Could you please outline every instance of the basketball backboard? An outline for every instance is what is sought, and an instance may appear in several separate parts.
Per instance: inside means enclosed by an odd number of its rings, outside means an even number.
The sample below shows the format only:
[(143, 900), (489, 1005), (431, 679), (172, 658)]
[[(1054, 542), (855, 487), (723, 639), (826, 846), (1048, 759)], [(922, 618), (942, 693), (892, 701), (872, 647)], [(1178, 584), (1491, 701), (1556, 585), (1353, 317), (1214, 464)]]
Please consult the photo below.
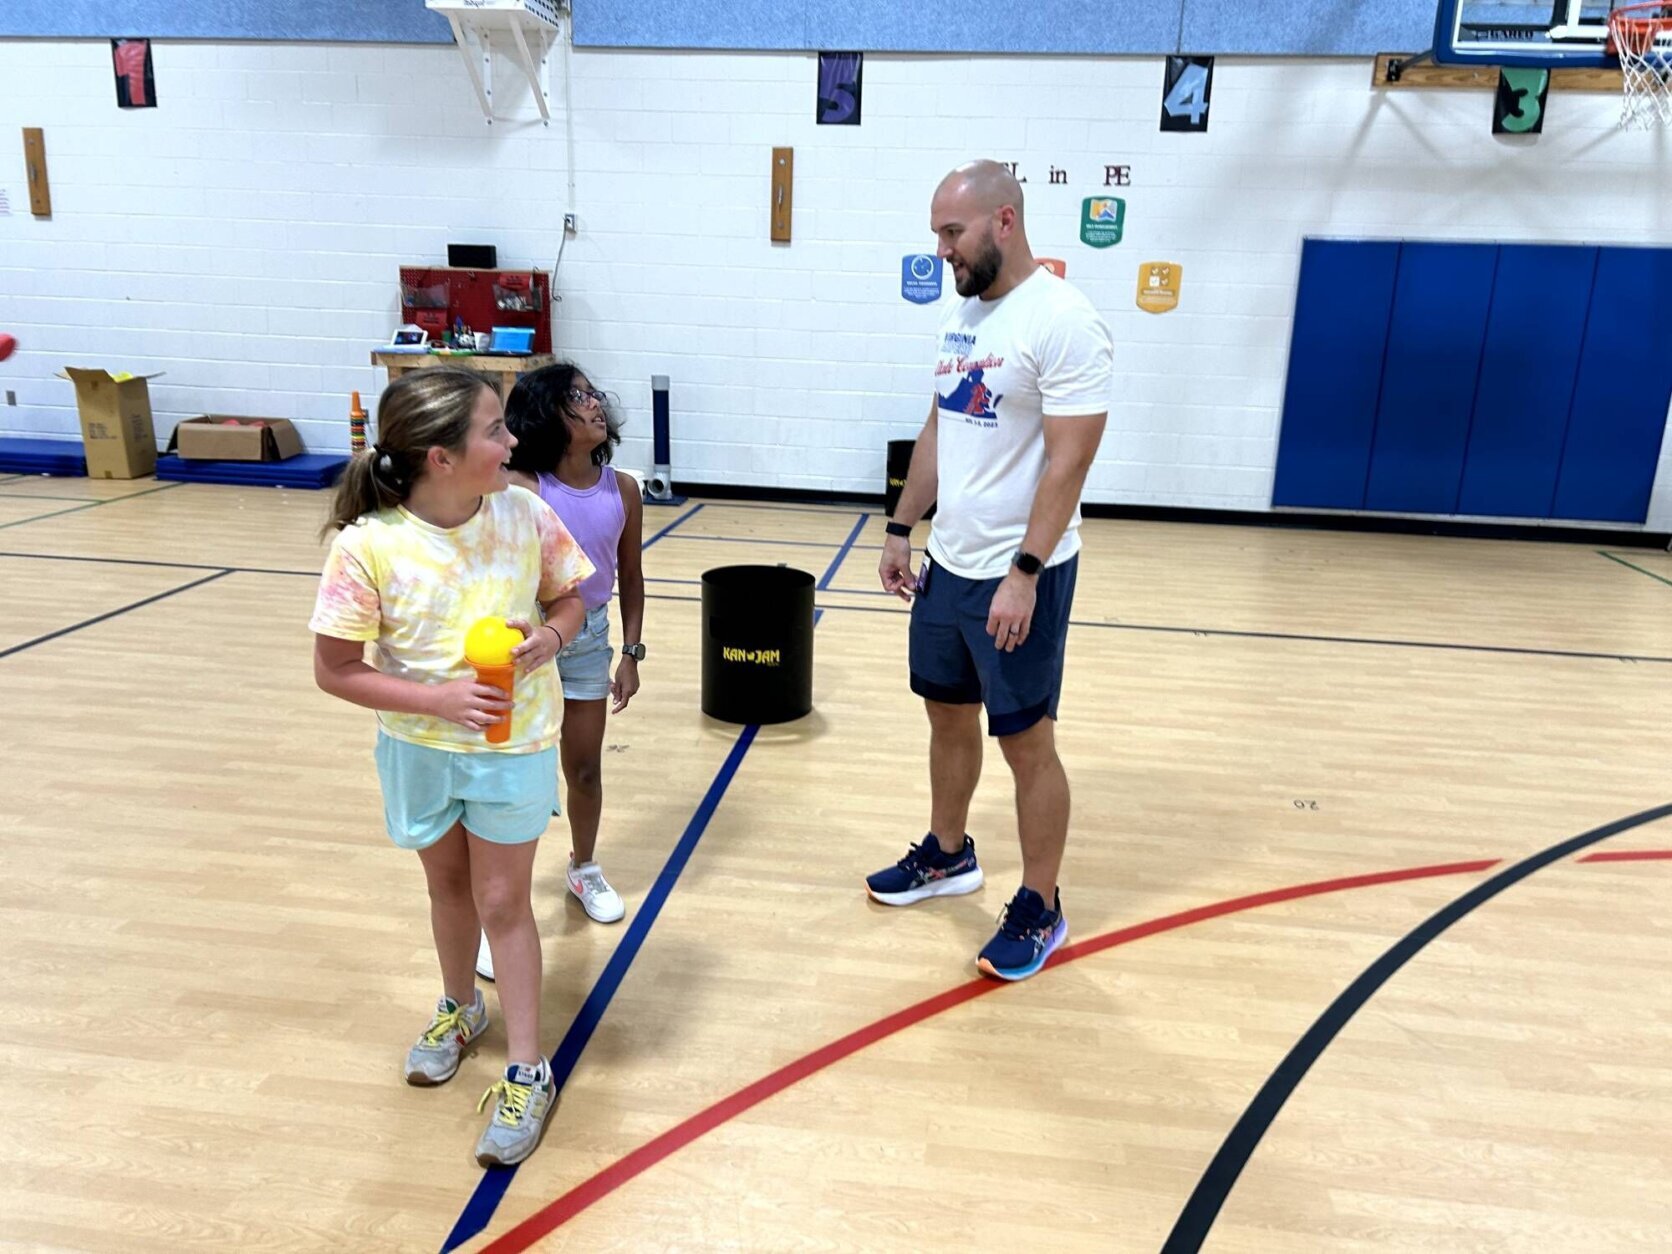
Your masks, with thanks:
[(1433, 56), (1438, 64), (1488, 64), (1498, 66), (1551, 68), (1595, 67), (1614, 68), (1617, 59), (1607, 51), (1608, 15), (1612, 8), (1622, 7), (1626, 0), (1439, 0)]

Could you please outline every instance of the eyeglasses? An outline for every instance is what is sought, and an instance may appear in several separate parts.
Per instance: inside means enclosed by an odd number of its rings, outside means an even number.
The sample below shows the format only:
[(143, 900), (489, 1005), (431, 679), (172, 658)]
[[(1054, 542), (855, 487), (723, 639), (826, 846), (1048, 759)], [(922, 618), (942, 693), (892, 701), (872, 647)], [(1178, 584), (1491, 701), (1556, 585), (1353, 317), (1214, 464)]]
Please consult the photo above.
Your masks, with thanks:
[(567, 394), (569, 400), (578, 405), (582, 404), (589, 398), (601, 407), (605, 406), (608, 397), (606, 392), (599, 390), (590, 390), (575, 388), (570, 388)]

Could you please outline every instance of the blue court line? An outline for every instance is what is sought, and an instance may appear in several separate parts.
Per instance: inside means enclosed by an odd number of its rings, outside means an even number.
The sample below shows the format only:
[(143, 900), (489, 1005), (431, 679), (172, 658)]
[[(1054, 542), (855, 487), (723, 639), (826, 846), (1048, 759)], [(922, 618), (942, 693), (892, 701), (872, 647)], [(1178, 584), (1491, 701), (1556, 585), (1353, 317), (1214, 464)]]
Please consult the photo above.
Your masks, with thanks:
[(670, 522), (642, 544), (641, 549), (647, 549), (704, 508), (704, 505), (699, 503)]
[(853, 547), (859, 536), (868, 523), (870, 515), (862, 512), (857, 521), (837, 554), (816, 586), (817, 590), (825, 590), (839, 570), (844, 560)]
[[(633, 919), (551, 1059), (552, 1073), (560, 1094), (711, 819), (760, 727), (751, 723), (744, 728)], [(517, 1171), (516, 1166), (488, 1168), (440, 1250), (445, 1254), (484, 1231)]]
[(226, 569), (219, 569), (214, 573), (194, 581), (47, 634), (1, 650), (0, 660), (36, 646), (98, 624), (132, 611), (225, 577), (233, 572)]
[(826, 540), (816, 541), (786, 540), (788, 539), (737, 537), (687, 533), (669, 537), (678, 540), (696, 542), (710, 542), (801, 547), (831, 548), (835, 542)]

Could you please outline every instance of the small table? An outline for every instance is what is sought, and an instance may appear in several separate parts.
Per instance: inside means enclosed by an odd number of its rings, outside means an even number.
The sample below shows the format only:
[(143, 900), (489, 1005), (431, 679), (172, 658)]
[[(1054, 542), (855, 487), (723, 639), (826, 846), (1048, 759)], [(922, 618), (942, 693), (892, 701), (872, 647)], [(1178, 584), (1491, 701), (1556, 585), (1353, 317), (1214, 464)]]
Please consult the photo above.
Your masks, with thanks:
[(474, 371), (485, 375), (503, 401), (521, 375), (556, 363), (556, 357), (550, 354), (500, 355), (469, 354), (407, 353), (372, 350), (371, 364), (385, 368), (391, 383), (411, 371), (430, 367), (445, 366)]

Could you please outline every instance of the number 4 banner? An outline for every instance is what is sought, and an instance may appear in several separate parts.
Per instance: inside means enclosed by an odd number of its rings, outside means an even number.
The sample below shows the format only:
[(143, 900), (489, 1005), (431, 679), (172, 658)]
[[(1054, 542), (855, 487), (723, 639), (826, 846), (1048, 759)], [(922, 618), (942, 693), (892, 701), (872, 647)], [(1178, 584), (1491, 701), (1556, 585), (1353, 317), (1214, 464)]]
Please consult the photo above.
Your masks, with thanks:
[(1214, 57), (1168, 56), (1166, 60), (1166, 76), (1160, 122), (1161, 131), (1205, 132), (1208, 128)]

